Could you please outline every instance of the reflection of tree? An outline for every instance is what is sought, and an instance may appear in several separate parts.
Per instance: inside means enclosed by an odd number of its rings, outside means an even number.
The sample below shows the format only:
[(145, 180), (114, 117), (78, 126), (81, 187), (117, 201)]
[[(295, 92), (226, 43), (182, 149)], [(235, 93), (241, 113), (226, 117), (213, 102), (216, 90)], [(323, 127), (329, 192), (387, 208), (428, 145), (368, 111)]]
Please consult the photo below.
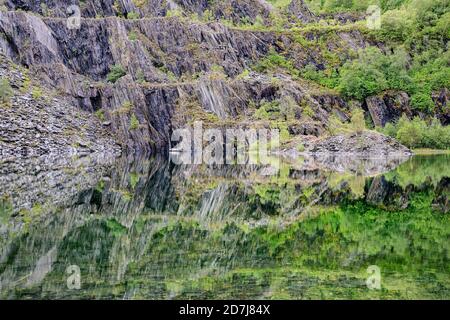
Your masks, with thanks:
[(394, 181), (402, 187), (405, 188), (409, 185), (419, 186), (429, 180), (436, 186), (444, 177), (450, 177), (450, 167), (448, 164), (450, 160), (450, 155), (437, 155), (435, 156), (417, 156), (412, 158), (408, 161), (399, 166), (396, 170), (386, 174), (386, 179), (390, 181)]

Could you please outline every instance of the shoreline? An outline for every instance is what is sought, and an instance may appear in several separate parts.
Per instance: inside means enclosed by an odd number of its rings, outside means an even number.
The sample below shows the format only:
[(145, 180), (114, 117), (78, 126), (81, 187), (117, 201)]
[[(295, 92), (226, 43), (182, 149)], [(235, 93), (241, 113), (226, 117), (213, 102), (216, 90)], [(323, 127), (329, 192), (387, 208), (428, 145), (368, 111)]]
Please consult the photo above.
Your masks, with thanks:
[(431, 149), (414, 149), (412, 150), (414, 154), (415, 155), (450, 155), (450, 150)]

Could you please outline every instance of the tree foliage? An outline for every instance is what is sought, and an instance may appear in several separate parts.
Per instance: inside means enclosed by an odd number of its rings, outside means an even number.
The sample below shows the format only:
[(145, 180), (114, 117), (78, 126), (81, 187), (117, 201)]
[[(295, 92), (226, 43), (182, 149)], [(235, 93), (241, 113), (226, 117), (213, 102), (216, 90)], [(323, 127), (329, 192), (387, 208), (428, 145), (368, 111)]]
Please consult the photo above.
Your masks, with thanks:
[(369, 47), (360, 51), (357, 59), (348, 62), (342, 66), (339, 87), (341, 93), (350, 98), (354, 98), (362, 100), (369, 96), (376, 94), (387, 89), (391, 89), (408, 90), (412, 81), (407, 72), (406, 68), (408, 60), (406, 52), (400, 49), (395, 53), (391, 55), (385, 55), (377, 48), (373, 47)]
[(388, 123), (385, 128), (380, 131), (399, 140), (403, 144), (411, 148), (420, 148), (443, 149), (450, 149), (450, 126), (442, 126), (439, 120), (435, 119), (429, 124), (425, 121), (417, 117), (410, 121), (407, 117), (403, 116), (397, 123)]

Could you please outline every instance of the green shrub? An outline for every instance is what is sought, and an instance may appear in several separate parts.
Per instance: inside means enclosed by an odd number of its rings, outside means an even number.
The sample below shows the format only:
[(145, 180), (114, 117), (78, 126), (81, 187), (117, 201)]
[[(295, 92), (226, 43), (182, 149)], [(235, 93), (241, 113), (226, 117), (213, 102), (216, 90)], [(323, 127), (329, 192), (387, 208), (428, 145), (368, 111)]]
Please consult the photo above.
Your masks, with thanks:
[(133, 12), (129, 12), (127, 15), (127, 19), (131, 19), (132, 20), (137, 19), (141, 18), (140, 17), (139, 13), (135, 12), (131, 11)]
[[(48, 7), (45, 3), (41, 3), (40, 6), (42, 14), (44, 17), (47, 16), (48, 16)], [(1, 0), (0, 2), (1, 4)]]
[(250, 71), (248, 69), (244, 69), (242, 73), (237, 76), (237, 77), (235, 78), (240, 80), (248, 78), (250, 75)]
[(143, 8), (148, 4), (148, 0), (132, 0), (133, 4), (137, 5), (135, 6), (139, 8)]
[(96, 111), (95, 114), (100, 121), (105, 121), (106, 119), (105, 115), (104, 110), (100, 109)]
[(136, 31), (130, 31), (128, 35), (128, 39), (131, 41), (136, 41), (138, 39), (138, 35)]
[(301, 107), (302, 109), (302, 116), (308, 117), (309, 118), (313, 118), (315, 116), (315, 112), (314, 111), (311, 107), (311, 106), (305, 103), (303, 103)]
[[(378, 49), (370, 48), (361, 52), (356, 60), (347, 62), (340, 71), (339, 90), (348, 97), (362, 99), (388, 89), (401, 90), (407, 92), (411, 97), (412, 107), (426, 112), (432, 112), (435, 106), (431, 98), (433, 92), (445, 88), (450, 88), (450, 55), (447, 44), (450, 33), (450, 16), (448, 0), (381, 0), (380, 4), (384, 12), (382, 16), (382, 29), (370, 32), (374, 36), (385, 43), (387, 48), (396, 49), (396, 53), (386, 55), (382, 53)], [(349, 1), (347, 6), (340, 0), (324, 0), (319, 7), (333, 9), (340, 8), (355, 9), (355, 1)], [(314, 4), (317, 0), (311, 0)]]
[(429, 89), (424, 88), (424, 89), (419, 91), (419, 92), (414, 93), (411, 97), (411, 104), (414, 108), (425, 111), (432, 111), (434, 108), (434, 103), (431, 97), (431, 90)]
[(182, 17), (183, 15), (183, 11), (179, 9), (170, 9), (172, 10), (167, 10), (166, 15), (168, 17)]
[(357, 108), (353, 110), (351, 119), (350, 123), (343, 123), (335, 114), (331, 115), (328, 121), (328, 132), (332, 135), (352, 133), (354, 132), (361, 133), (366, 130), (366, 123), (364, 113), (362, 109)]
[(38, 99), (42, 97), (43, 95), (43, 93), (41, 89), (37, 87), (34, 87), (32, 91), (32, 95), (33, 99), (37, 100)]
[(143, 69), (139, 69), (136, 73), (136, 81), (141, 84), (142, 84), (146, 82), (145, 77), (145, 75), (143, 71), (141, 70)]
[(379, 129), (382, 133), (398, 139), (401, 143), (410, 148), (419, 148), (442, 149), (450, 149), (450, 126), (442, 126), (439, 120), (435, 119), (429, 124), (425, 121), (417, 117), (411, 120), (404, 116), (396, 123), (388, 123), (383, 129)]
[(385, 13), (382, 17), (382, 27), (380, 31), (381, 35), (385, 38), (398, 41), (404, 41), (409, 38), (414, 29), (414, 24), (415, 14), (413, 11), (403, 8), (389, 11)]
[(112, 67), (111, 66), (111, 70), (108, 74), (107, 77), (107, 81), (113, 83), (117, 82), (117, 80), (126, 75), (126, 73), (122, 66), (119, 64), (117, 64)]
[(407, 72), (407, 65), (408, 61), (406, 51), (400, 50), (391, 55), (384, 55), (378, 48), (370, 47), (360, 51), (358, 59), (348, 62), (342, 67), (339, 88), (342, 94), (350, 98), (354, 98), (362, 100), (369, 96), (377, 94), (387, 89), (408, 90), (411, 86), (412, 81)]
[(424, 133), (423, 137), (423, 141), (422, 143), (424, 147), (432, 148), (437, 149), (450, 149), (450, 126), (442, 126), (439, 120), (434, 119), (430, 126), (428, 126)]
[(260, 72), (274, 72), (278, 69), (283, 69), (292, 76), (297, 77), (301, 74), (298, 69), (296, 69), (292, 62), (283, 56), (279, 54), (273, 49), (271, 49), (266, 57), (259, 61), (254, 67), (255, 71)]
[(299, 106), (296, 102), (291, 96), (288, 96), (283, 98), (280, 102), (279, 108), (280, 114), (283, 120), (288, 121), (294, 120), (296, 115), (297, 111), (301, 111)]
[(0, 82), (0, 100), (4, 103), (8, 103), (13, 93), (12, 87), (7, 79), (1, 79)]
[(310, 64), (301, 69), (300, 72), (302, 78), (313, 81), (327, 88), (334, 89), (338, 86), (339, 82), (339, 77), (335, 69), (330, 70), (330, 75), (326, 75), (326, 71), (322, 70), (318, 70), (314, 65)]
[(255, 116), (257, 119), (264, 120), (274, 120), (279, 119), (281, 115), (280, 110), (280, 102), (278, 101), (272, 101), (270, 102), (263, 100), (259, 109), (255, 112)]
[(342, 94), (350, 98), (355, 98), (359, 100), (362, 100), (371, 95), (373, 95), (387, 89), (387, 81), (377, 62), (381, 57), (382, 54), (376, 49), (370, 48), (364, 51), (360, 51), (359, 55), (359, 59), (344, 64), (341, 73), (339, 89)]
[(387, 123), (383, 129), (384, 130), (381, 130), (385, 135), (390, 136), (396, 138), (398, 129), (396, 125), (392, 123)]
[(264, 22), (263, 18), (259, 15), (257, 15), (255, 19), (254, 25), (253, 23), (254, 28), (259, 29), (264, 28)]
[(410, 71), (413, 79), (413, 84), (410, 88), (409, 92), (411, 95), (411, 103), (414, 108), (426, 111), (432, 111), (435, 106), (431, 98), (432, 92), (445, 88), (450, 88), (450, 54), (447, 50), (446, 52), (429, 50), (417, 56)]
[(130, 130), (137, 130), (139, 128), (140, 124), (138, 119), (134, 113), (131, 115), (130, 122)]
[(414, 118), (411, 122), (405, 118), (399, 120), (399, 125), (397, 133), (397, 139), (402, 143), (407, 146), (412, 148), (416, 148), (423, 147), (423, 139), (424, 133), (427, 127), (425, 122), (418, 118)]

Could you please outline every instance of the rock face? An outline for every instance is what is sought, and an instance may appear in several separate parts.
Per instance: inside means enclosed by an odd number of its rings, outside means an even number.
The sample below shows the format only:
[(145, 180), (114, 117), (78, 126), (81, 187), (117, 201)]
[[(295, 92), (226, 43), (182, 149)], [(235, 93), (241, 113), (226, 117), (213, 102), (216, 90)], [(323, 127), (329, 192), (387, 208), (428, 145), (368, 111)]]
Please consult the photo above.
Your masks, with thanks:
[(398, 120), (404, 114), (411, 118), (413, 113), (410, 107), (410, 100), (408, 95), (404, 92), (388, 92), (381, 96), (373, 96), (366, 99), (366, 103), (368, 111), (369, 111), (373, 121), (376, 126), (384, 127), (388, 122), (394, 122)]
[[(298, 66), (310, 64), (324, 67), (326, 62), (317, 48), (301, 46), (290, 37), (273, 32), (248, 31), (229, 28), (219, 23), (198, 23), (177, 18), (157, 17), (133, 20), (114, 17), (90, 19), (82, 19), (80, 30), (68, 30), (65, 19), (37, 16), (23, 12), (0, 12), (0, 49), (16, 63), (30, 68), (32, 73), (39, 75), (44, 86), (50, 86), (65, 94), (72, 103), (89, 112), (102, 112), (105, 123), (110, 123), (110, 129), (115, 133), (124, 149), (132, 151), (155, 151), (168, 150), (172, 130), (187, 123), (195, 117), (206, 118), (216, 117), (220, 120), (229, 121), (240, 116), (248, 118), (263, 102), (292, 100), (298, 105), (308, 105), (312, 111), (312, 118), (319, 125), (312, 130), (319, 133), (326, 125), (330, 113), (337, 109), (344, 114), (349, 112), (346, 102), (334, 93), (321, 91), (307, 83), (297, 82), (282, 74), (267, 75), (253, 74), (247, 77), (237, 77), (244, 71), (266, 56), (271, 48), (288, 51)], [(40, 12), (36, 2), (10, 1), (8, 7)], [(114, 65), (120, 65), (127, 74), (113, 83), (105, 81)], [(52, 16), (61, 16), (67, 3), (62, 1), (47, 2)], [(233, 1), (235, 12), (247, 12), (245, 8), (250, 8), (253, 1)], [(99, 3), (88, 1), (82, 8), (91, 16)], [(197, 1), (193, 7), (186, 1), (178, 1), (179, 6), (204, 8), (203, 2)], [(335, 45), (345, 51), (351, 49), (351, 43), (339, 40)], [(271, 6), (259, 1), (256, 8), (260, 5), (268, 10)], [(138, 126), (130, 127), (131, 119), (137, 119)], [(107, 0), (101, 7), (108, 8)], [(298, 114), (299, 121), (304, 116)]]
[(409, 156), (413, 154), (409, 149), (400, 144), (397, 140), (375, 132), (364, 132), (347, 135), (340, 135), (320, 140), (312, 144), (307, 151), (316, 154), (335, 154), (358, 155), (367, 157), (402, 156)]
[(304, 1), (305, 0), (292, 0), (288, 7), (288, 12), (292, 17), (301, 21), (305, 23), (308, 23), (318, 21), (317, 17), (312, 13), (306, 5)]
[(6, 58), (0, 54), (0, 77), (9, 79), (12, 89), (12, 96), (9, 102), (0, 105), (0, 159), (17, 158), (26, 158), (52, 154), (57, 154), (68, 157), (75, 156), (82, 156), (93, 153), (100, 153), (112, 155), (120, 155), (120, 147), (116, 145), (114, 137), (101, 125), (100, 120), (72, 105), (62, 99), (52, 98), (52, 93), (37, 87), (32, 87), (33, 81), (27, 78), (24, 70), (16, 67)]
[(140, 3), (127, 0), (113, 1), (115, 0), (89, 0), (81, 1), (77, 0), (73, 1), (65, 0), (40, 1), (28, 0), (6, 0), (6, 6), (11, 10), (19, 10), (30, 11), (45, 16), (62, 18), (68, 16), (67, 9), (70, 5), (76, 5), (80, 7), (82, 17), (87, 17), (92, 18), (117, 16), (124, 17), (134, 17), (131, 15), (136, 15), (141, 18), (156, 17), (163, 17), (172, 11), (182, 15), (198, 15), (202, 16), (206, 14), (211, 15), (211, 18), (218, 19), (225, 18), (237, 23), (244, 18), (254, 22), (257, 16), (267, 18), (273, 8), (270, 3), (264, 0), (223, 0), (219, 1), (197, 0), (148, 0)]
[[(401, 118), (402, 114), (411, 119), (417, 116), (425, 119), (425, 114), (415, 109), (411, 108), (409, 95), (405, 92), (386, 91), (385, 93), (367, 98), (363, 105), (370, 114), (375, 126), (383, 127), (388, 123), (397, 121)], [(444, 125), (448, 125), (450, 122), (450, 109), (448, 106), (450, 99), (450, 91), (445, 88), (440, 91), (434, 92), (432, 97), (435, 103), (436, 107), (433, 115)]]
[[(294, 118), (288, 129), (292, 135), (319, 135), (325, 131), (330, 114), (337, 114), (345, 122), (350, 114), (348, 103), (337, 94), (306, 81), (301, 81), (281, 70), (263, 74), (256, 72), (246, 73), (273, 51), (285, 55), (299, 69), (312, 64), (318, 71), (327, 68), (329, 63), (321, 47), (313, 44), (318, 39), (327, 36), (327, 49), (347, 55), (352, 51), (370, 44), (359, 31), (338, 31), (332, 35), (324, 35), (319, 31), (309, 31), (304, 35), (311, 45), (300, 42), (295, 36), (279, 32), (250, 30), (244, 28), (228, 27), (216, 20), (223, 18), (239, 23), (249, 19), (246, 23), (275, 14), (269, 1), (238, 0), (216, 1), (196, 0), (146, 1), (139, 5), (132, 1), (38, 1), (8, 0), (5, 5), (12, 11), (0, 12), (0, 50), (15, 63), (27, 68), (38, 77), (42, 86), (57, 90), (64, 101), (81, 109), (101, 116), (101, 120), (114, 135), (124, 150), (132, 152), (168, 152), (170, 145), (170, 137), (174, 129), (185, 126), (195, 120), (202, 120), (218, 126), (231, 123), (236, 128), (255, 121), (254, 112), (266, 103), (294, 106)], [(305, 22), (314, 22), (315, 18), (303, 1), (293, 0), (288, 9), (291, 14)], [(80, 6), (82, 16), (80, 29), (68, 29), (66, 8), (72, 3)], [(212, 15), (216, 21), (192, 19), (193, 15), (205, 16)], [(120, 75), (112, 79), (110, 71), (120, 69)], [(181, 11), (181, 17), (170, 15), (173, 10)]]
[(444, 88), (439, 92), (435, 92), (433, 96), (433, 99), (437, 107), (437, 112), (436, 110), (437, 117), (441, 122), (444, 125), (449, 125), (450, 123), (450, 90), (446, 88)]

